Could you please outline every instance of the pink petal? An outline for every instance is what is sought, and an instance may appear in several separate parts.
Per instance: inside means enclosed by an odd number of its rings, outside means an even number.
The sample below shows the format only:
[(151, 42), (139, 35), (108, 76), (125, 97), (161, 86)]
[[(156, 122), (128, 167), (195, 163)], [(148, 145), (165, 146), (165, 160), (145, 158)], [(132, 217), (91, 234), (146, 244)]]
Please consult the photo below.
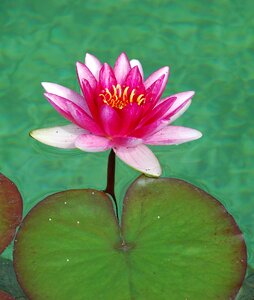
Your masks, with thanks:
[(95, 89), (97, 85), (97, 82), (94, 76), (87, 66), (84, 64), (80, 62), (77, 62), (76, 65), (76, 69), (80, 85), (81, 88), (82, 86), (82, 80), (86, 79), (89, 83), (92, 89)]
[(143, 84), (143, 80), (139, 70), (137, 66), (133, 67), (128, 74), (124, 83), (125, 83), (125, 85), (130, 87), (130, 90), (138, 88), (138, 90), (142, 90), (145, 91)]
[(133, 147), (143, 143), (143, 140), (138, 138), (132, 137), (126, 137), (122, 136), (124, 137), (117, 137), (112, 139), (111, 145), (113, 145), (110, 147)]
[(182, 104), (177, 108), (176, 107), (175, 111), (169, 113), (169, 124), (170, 124), (182, 115), (189, 107), (191, 103), (191, 99), (189, 100), (188, 100)]
[(85, 60), (85, 64), (92, 73), (98, 82), (99, 78), (99, 72), (102, 66), (102, 64), (98, 59), (98, 58), (93, 55), (86, 53)]
[(140, 145), (135, 146), (137, 147), (117, 147), (113, 148), (114, 151), (118, 157), (128, 165), (141, 172), (149, 176), (155, 177), (159, 177), (161, 174), (161, 168), (159, 162), (151, 150), (146, 146), (142, 144)]
[(154, 104), (156, 104), (157, 101), (154, 100), (158, 100), (160, 96), (160, 92), (164, 83), (164, 81), (165, 75), (163, 75), (160, 77), (151, 85), (149, 87), (146, 91), (146, 93), (148, 97), (153, 99)]
[(68, 100), (56, 95), (45, 93), (45, 96), (51, 104), (60, 114), (73, 123), (95, 134), (103, 134), (103, 132), (100, 128), (99, 126), (90, 115), (89, 115), (81, 108), (74, 103)]
[(121, 128), (119, 128), (119, 134), (123, 135), (127, 135), (135, 129), (140, 120), (142, 112), (142, 110), (138, 104), (134, 102), (132, 105), (128, 105), (121, 110), (119, 112), (119, 116), (121, 120)]
[(136, 65), (139, 69), (140, 73), (142, 77), (143, 80), (144, 76), (143, 69), (141, 64), (138, 60), (134, 59), (132, 59), (131, 61), (130, 59), (130, 64), (131, 68), (135, 67)]
[(68, 125), (49, 128), (38, 129), (31, 132), (30, 135), (35, 139), (41, 142), (50, 146), (61, 148), (75, 148), (75, 141), (77, 137), (83, 134), (87, 133), (87, 131), (73, 124)]
[(84, 79), (82, 82), (82, 84), (81, 88), (83, 93), (86, 100), (87, 105), (92, 116), (93, 116), (95, 119), (98, 114), (97, 112), (98, 110), (95, 99), (95, 94), (90, 85), (88, 81)]
[(115, 64), (114, 67), (114, 71), (116, 79), (119, 84), (123, 84), (124, 81), (127, 75), (131, 68), (130, 65), (130, 63), (126, 54), (125, 53), (121, 53), (117, 59)]
[(75, 144), (76, 147), (84, 151), (91, 152), (100, 152), (108, 150), (111, 146), (110, 145), (110, 140), (106, 138), (99, 136), (88, 134), (83, 134), (85, 135), (81, 135), (76, 139)]
[(133, 136), (144, 139), (145, 138), (160, 130), (168, 125), (168, 121), (166, 121), (162, 119), (163, 120), (157, 120), (152, 123), (138, 127), (131, 133), (130, 132), (131, 136)]
[(79, 126), (85, 129), (94, 134), (98, 134), (99, 135), (104, 134), (104, 133), (99, 126), (94, 120), (93, 118), (92, 118), (87, 114), (80, 108), (73, 103), (69, 102), (66, 103), (69, 112), (74, 120), (73, 122)]
[(99, 80), (100, 84), (104, 89), (106, 88), (111, 89), (114, 84), (116, 87), (117, 82), (115, 76), (115, 75), (112, 68), (106, 63), (104, 63), (103, 66), (100, 71), (99, 76)]
[[(195, 92), (193, 91), (186, 91), (188, 92), (184, 92), (172, 95), (170, 98), (172, 97), (176, 97), (176, 101), (174, 103), (170, 108), (167, 113), (169, 116), (170, 114), (170, 123), (172, 122), (182, 115), (187, 109), (191, 103), (191, 98), (194, 96)], [(160, 103), (165, 101), (168, 98), (161, 100), (161, 102)]]
[(162, 102), (154, 108), (148, 113), (144, 116), (144, 117), (140, 122), (140, 126), (144, 126), (146, 124), (155, 122), (157, 120), (163, 119), (165, 115), (167, 115), (168, 110), (171, 108), (174, 102), (175, 100), (176, 102), (176, 98), (172, 97), (169, 97), (167, 100)]
[(142, 108), (143, 111), (142, 116), (146, 116), (144, 117), (148, 118), (150, 113), (156, 105), (159, 99), (158, 97), (162, 86), (165, 75), (162, 75), (159, 79), (154, 82), (145, 92), (146, 96), (146, 101)]
[(158, 93), (158, 99), (161, 96), (166, 86), (168, 80), (169, 72), (169, 67), (166, 66), (166, 67), (161, 68), (153, 73), (145, 80), (144, 84), (146, 89), (147, 89), (157, 80), (162, 76), (164, 75), (163, 81), (159, 92)]
[(103, 128), (105, 133), (110, 136), (113, 136), (118, 134), (121, 128), (120, 123), (121, 125), (121, 119), (120, 119), (118, 114), (115, 109), (106, 104), (102, 104), (100, 107), (100, 113), (101, 125)]
[(144, 142), (147, 144), (154, 145), (168, 145), (179, 144), (198, 139), (202, 136), (202, 133), (195, 129), (178, 126), (167, 126), (154, 134), (146, 138)]
[(69, 89), (65, 87), (54, 83), (47, 82), (43, 82), (41, 83), (46, 92), (50, 94), (54, 94), (69, 100), (81, 107), (81, 108), (87, 112), (89, 112), (86, 102), (83, 96), (82, 96), (74, 91)]
[[(50, 103), (56, 110), (56, 111), (68, 120), (72, 122), (75, 122), (68, 109), (67, 103), (69, 102), (72, 103), (72, 102), (64, 98), (53, 94), (45, 93), (43, 94)], [(75, 105), (74, 102), (73, 104)]]

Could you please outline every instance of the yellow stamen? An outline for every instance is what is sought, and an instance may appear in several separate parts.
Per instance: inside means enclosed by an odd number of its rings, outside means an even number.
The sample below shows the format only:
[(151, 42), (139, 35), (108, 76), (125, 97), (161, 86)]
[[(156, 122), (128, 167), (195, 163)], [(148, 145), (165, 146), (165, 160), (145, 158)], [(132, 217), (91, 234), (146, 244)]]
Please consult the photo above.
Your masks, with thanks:
[(129, 97), (130, 100), (129, 100), (131, 104), (133, 102), (133, 98), (135, 93), (135, 89), (133, 89), (130, 95), (130, 99)]
[(117, 94), (116, 86), (112, 85), (114, 86), (112, 86), (114, 91), (114, 96), (118, 95)]
[(128, 93), (129, 86), (127, 86), (124, 90), (123, 95), (124, 96), (122, 96), (124, 101), (126, 101), (127, 91)]
[(135, 102), (139, 105), (140, 105), (144, 104), (146, 99), (144, 94), (137, 94), (137, 93), (136, 89), (132, 89), (131, 92), (129, 86), (124, 87), (124, 88), (119, 84), (115, 85), (117, 86), (113, 85), (111, 91), (107, 88), (100, 93), (99, 95), (104, 103), (114, 108), (121, 109), (123, 109), (125, 106), (130, 105)]
[(138, 96), (136, 100), (139, 106), (140, 105), (144, 102), (145, 102), (145, 99), (144, 94), (142, 94)]
[[(118, 89), (118, 95), (120, 99), (122, 95), (122, 89), (120, 84), (117, 84), (116, 89)], [(113, 86), (114, 88), (114, 85)]]
[(112, 97), (112, 95), (108, 88), (105, 89), (106, 93), (110, 96), (111, 99)]

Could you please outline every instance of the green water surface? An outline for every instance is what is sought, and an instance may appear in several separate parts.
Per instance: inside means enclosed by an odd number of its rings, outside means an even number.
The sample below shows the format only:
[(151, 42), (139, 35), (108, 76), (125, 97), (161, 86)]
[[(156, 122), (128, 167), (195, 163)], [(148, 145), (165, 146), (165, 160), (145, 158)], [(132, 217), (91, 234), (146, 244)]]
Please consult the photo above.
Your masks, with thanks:
[[(254, 266), (254, 201), (253, 197), (254, 161), (254, 128), (253, 124), (254, 64), (253, 54), (254, 48), (254, 20), (253, 16), (254, 4), (252, 0), (241, 1), (231, 0), (199, 1), (160, 1), (108, 0), (98, 1), (20, 0), (12, 1), (2, 0), (0, 4), (0, 62), (1, 66), (0, 79), (1, 88), (0, 149), (0, 171), (13, 180), (18, 186), (24, 199), (24, 210), (25, 214), (39, 201), (47, 195), (61, 190), (87, 187), (101, 189), (105, 187), (107, 157), (108, 153), (85, 153), (78, 150), (60, 150), (42, 145), (30, 138), (28, 134), (32, 129), (64, 124), (68, 123), (49, 105), (42, 95), (41, 81), (55, 82), (79, 91), (75, 71), (75, 62), (79, 60), (83, 61), (85, 52), (93, 53), (103, 61), (113, 62), (120, 52), (126, 51), (130, 58), (139, 58), (142, 62), (146, 76), (154, 70), (168, 64), (171, 68), (171, 76), (164, 95), (189, 90), (196, 90), (196, 95), (190, 108), (175, 124), (196, 128), (203, 132), (203, 138), (197, 141), (178, 146), (152, 147), (163, 167), (163, 176), (182, 178), (204, 189), (219, 199), (233, 215), (244, 233), (247, 242), (250, 266)], [(117, 160), (117, 197), (120, 203), (127, 186), (140, 174)], [(3, 255), (7, 257), (12, 257), (10, 246)]]

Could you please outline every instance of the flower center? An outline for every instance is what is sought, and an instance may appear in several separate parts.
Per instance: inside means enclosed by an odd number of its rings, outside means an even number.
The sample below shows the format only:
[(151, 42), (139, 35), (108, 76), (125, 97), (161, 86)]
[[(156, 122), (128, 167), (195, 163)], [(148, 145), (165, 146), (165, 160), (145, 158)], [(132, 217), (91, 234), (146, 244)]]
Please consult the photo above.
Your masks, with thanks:
[(105, 88), (99, 95), (104, 103), (114, 108), (122, 109), (126, 106), (133, 103), (138, 103), (136, 104), (141, 105), (145, 103), (145, 95), (143, 94), (138, 93), (136, 89), (131, 90), (129, 86), (123, 87), (119, 84), (115, 85), (112, 86), (112, 90), (111, 91), (107, 88)]

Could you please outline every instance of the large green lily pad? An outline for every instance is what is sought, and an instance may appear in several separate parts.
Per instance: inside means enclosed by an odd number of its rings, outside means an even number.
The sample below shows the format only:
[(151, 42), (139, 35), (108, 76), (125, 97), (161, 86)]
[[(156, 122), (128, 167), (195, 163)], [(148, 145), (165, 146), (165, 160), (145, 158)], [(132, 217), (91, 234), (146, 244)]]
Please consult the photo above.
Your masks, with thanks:
[(2, 174), (0, 172), (0, 255), (9, 244), (13, 238), (17, 227), (20, 223), (22, 218), (22, 199), (20, 194), (15, 184)]
[(16, 239), (14, 257), (15, 268), (19, 282), (31, 300), (74, 300), (93, 299), (128, 300), (132, 299), (161, 300), (218, 300), (233, 299), (242, 283), (246, 268), (246, 248), (240, 231), (233, 219), (218, 201), (203, 191), (183, 181), (175, 179), (150, 179), (142, 176), (132, 184), (125, 196), (121, 230), (118, 226), (110, 199), (104, 193), (93, 190), (73, 190), (51, 195), (37, 205), (26, 217)]

